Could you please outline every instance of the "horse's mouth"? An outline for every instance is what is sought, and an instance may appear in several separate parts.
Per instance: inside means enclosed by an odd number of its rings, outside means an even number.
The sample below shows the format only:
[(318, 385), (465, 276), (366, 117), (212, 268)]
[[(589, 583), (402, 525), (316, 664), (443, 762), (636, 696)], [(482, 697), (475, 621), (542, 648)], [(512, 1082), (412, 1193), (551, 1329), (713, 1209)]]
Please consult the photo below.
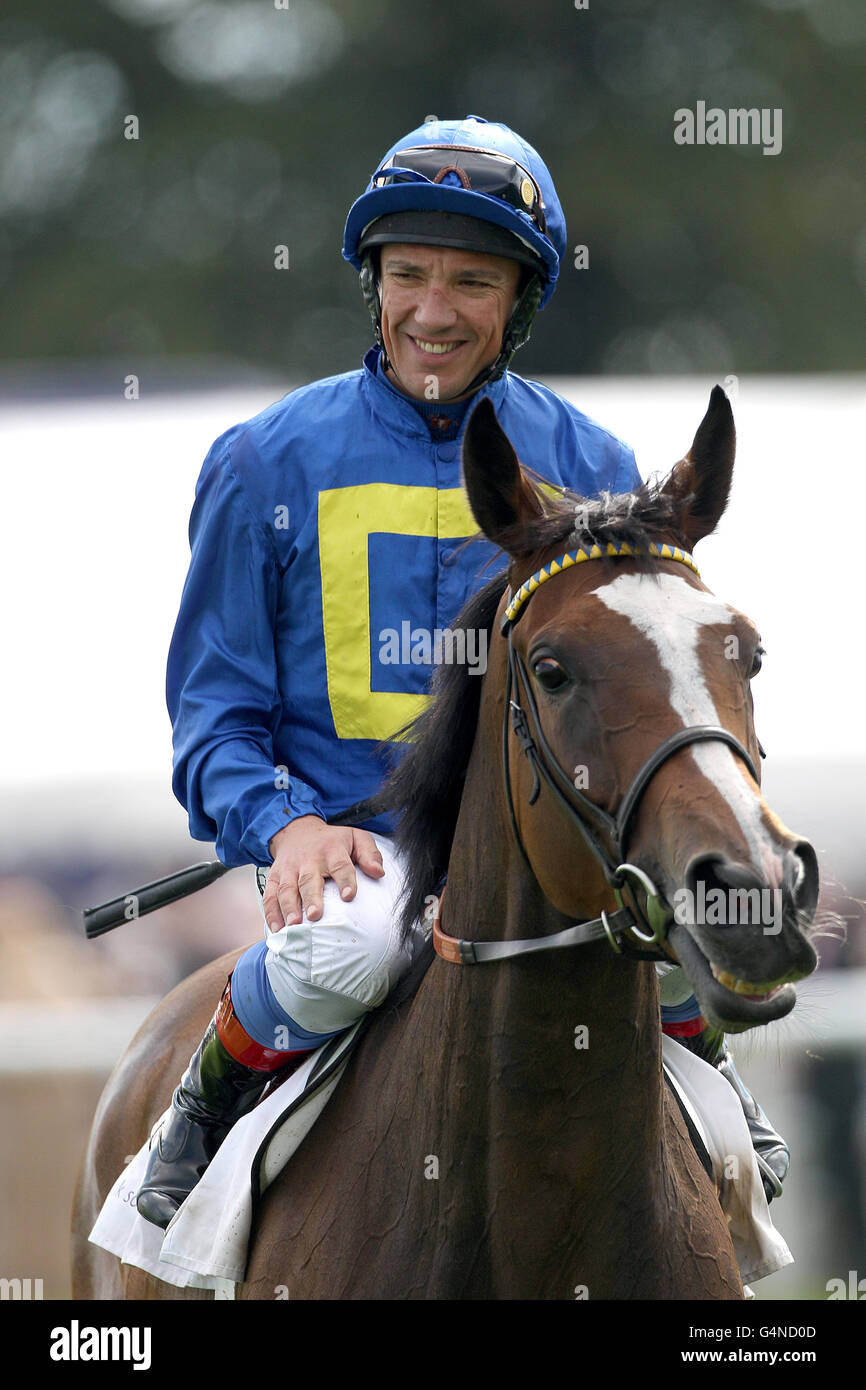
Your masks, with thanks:
[(723, 971), (712, 962), (709, 962), (712, 973), (717, 982), (730, 991), (754, 1000), (763, 1001), (773, 996), (787, 981), (786, 976), (773, 983), (761, 985), (738, 978), (729, 972)]
[[(669, 941), (692, 986), (703, 1015), (711, 1025), (729, 1032), (744, 1031), (790, 1014), (796, 1002), (796, 990), (790, 981), (791, 971), (773, 981), (751, 981), (736, 976), (711, 962), (683, 926), (675, 925), (669, 931)], [(798, 979), (803, 972), (797, 971)]]

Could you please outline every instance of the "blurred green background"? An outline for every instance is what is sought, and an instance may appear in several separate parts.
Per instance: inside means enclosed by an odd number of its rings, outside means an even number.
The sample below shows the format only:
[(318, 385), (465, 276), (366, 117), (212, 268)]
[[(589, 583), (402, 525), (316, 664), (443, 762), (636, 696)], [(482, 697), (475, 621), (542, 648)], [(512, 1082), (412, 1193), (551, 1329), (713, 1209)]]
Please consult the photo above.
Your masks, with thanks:
[[(589, 271), (565, 265), (556, 298), (519, 361), (522, 374), (839, 371), (866, 366), (866, 146), (863, 93), (866, 76), (866, 5), (856, 0), (595, 0), (583, 11), (566, 0), (437, 0), (436, 5), (377, 0), (94, 0), (70, 4), (6, 0), (0, 32), (0, 267), (4, 311), (0, 362), (59, 360), (134, 365), (144, 357), (174, 360), (175, 378), (266, 370), (296, 381), (356, 367), (370, 337), (354, 273), (340, 258), (345, 213), (390, 144), (430, 114), (504, 119), (536, 146), (549, 164), (566, 211), (570, 244), (589, 247)], [(683, 147), (673, 143), (674, 111), (700, 101), (723, 107), (782, 108), (784, 144), (776, 157), (756, 147)], [(274, 246), (289, 247), (290, 271), (274, 269)], [(138, 120), (138, 139), (125, 139), (130, 114)]]

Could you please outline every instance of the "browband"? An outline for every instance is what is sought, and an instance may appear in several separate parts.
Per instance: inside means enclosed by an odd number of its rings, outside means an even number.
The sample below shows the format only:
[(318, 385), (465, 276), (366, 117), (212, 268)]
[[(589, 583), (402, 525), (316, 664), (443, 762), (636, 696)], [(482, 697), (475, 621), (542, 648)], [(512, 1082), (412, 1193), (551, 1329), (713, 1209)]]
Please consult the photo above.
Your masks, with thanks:
[(625, 556), (636, 557), (645, 552), (655, 558), (680, 562), (690, 568), (699, 579), (700, 573), (691, 555), (680, 548), (666, 544), (649, 543), (646, 551), (639, 550), (627, 542), (614, 543), (608, 542), (603, 547), (596, 544), (588, 549), (580, 548), (566, 553), (553, 560), (537, 571), (523, 583), (507, 604), (501, 623), (501, 630), (504, 634), (514, 622), (528, 599), (540, 585), (569, 567), (592, 560)]

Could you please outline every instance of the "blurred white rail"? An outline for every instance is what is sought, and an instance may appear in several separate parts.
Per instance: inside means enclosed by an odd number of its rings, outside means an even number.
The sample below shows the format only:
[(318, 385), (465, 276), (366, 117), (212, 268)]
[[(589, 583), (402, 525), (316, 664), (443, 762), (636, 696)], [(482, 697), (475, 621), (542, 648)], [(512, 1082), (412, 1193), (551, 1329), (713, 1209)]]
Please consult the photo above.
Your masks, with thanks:
[(45, 1000), (0, 1003), (0, 1074), (15, 1075), (74, 1072), (108, 1075), (141, 1024), (160, 999), (156, 995), (120, 998), (93, 998), (55, 1001)]

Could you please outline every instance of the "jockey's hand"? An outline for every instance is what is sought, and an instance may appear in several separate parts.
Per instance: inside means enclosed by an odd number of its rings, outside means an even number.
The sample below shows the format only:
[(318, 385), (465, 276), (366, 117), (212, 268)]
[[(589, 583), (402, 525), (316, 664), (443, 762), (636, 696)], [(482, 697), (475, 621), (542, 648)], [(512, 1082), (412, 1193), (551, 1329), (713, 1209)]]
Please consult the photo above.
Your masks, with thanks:
[(299, 923), (304, 911), (310, 920), (322, 916), (324, 883), (327, 878), (333, 879), (345, 901), (352, 899), (358, 890), (354, 864), (371, 878), (381, 878), (385, 872), (381, 854), (371, 833), (359, 828), (330, 826), (318, 816), (308, 815), (293, 820), (269, 840), (269, 850), (274, 861), (268, 873), (263, 901), (266, 920), (271, 931)]

